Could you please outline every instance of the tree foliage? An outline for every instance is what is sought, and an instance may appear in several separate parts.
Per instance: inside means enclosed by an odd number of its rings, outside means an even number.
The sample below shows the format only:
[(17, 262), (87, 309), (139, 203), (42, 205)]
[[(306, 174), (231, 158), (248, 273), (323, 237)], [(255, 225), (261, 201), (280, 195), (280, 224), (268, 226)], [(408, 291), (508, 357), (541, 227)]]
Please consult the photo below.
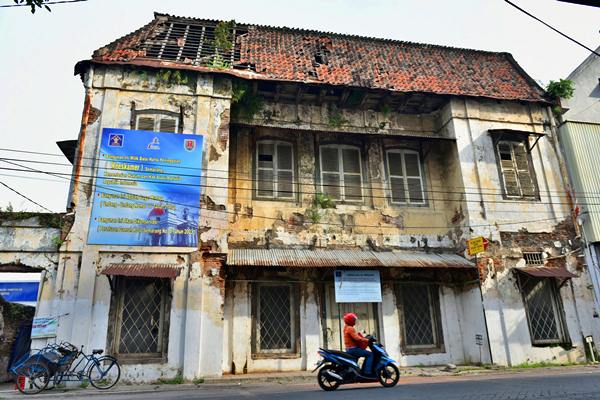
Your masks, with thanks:
[(30, 9), (31, 13), (34, 14), (38, 8), (44, 8), (48, 11), (50, 12), (51, 11), (50, 7), (46, 4), (43, 3), (45, 3), (49, 1), (50, 0), (13, 0), (15, 4), (23, 5), (27, 5)]
[(546, 88), (547, 93), (554, 98), (559, 98), (568, 99), (572, 97), (575, 89), (573, 81), (566, 79), (559, 79), (559, 81), (555, 81), (551, 80)]

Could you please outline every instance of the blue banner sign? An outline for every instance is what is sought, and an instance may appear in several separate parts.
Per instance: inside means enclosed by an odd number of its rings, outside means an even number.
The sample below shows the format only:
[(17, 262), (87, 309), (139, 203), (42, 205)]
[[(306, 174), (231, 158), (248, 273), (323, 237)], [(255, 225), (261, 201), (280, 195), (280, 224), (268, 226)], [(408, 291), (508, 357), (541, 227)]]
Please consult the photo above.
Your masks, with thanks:
[(31, 303), (35, 304), (37, 300), (39, 282), (18, 282), (0, 282), (0, 294), (4, 300), (10, 302), (27, 303)]
[(200, 209), (201, 175), (203, 136), (182, 134), (105, 128), (102, 135), (94, 197), (87, 244), (125, 245), (130, 246), (172, 246), (197, 247), (198, 225)]

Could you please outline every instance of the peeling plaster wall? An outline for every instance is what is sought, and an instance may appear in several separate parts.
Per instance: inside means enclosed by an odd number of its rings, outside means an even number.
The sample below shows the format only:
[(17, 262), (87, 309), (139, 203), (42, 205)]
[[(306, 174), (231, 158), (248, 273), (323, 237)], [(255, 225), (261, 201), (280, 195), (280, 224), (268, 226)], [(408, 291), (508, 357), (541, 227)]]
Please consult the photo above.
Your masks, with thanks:
[(132, 101), (136, 110), (157, 109), (183, 114), (181, 129), (183, 134), (204, 134), (203, 172), (202, 205), (212, 204), (212, 210), (203, 210), (200, 224), (211, 228), (203, 229), (199, 241), (201, 250), (222, 253), (227, 252), (227, 215), (221, 211), (226, 208), (227, 190), (217, 187), (226, 187), (222, 178), (226, 177), (229, 160), (229, 108), (231, 93), (230, 80), (206, 75), (189, 75), (187, 83), (167, 82), (157, 78), (157, 70), (144, 70), (115, 66), (93, 66), (84, 74), (85, 100), (76, 159), (73, 169), (74, 181), (71, 188), (70, 199), (74, 204), (75, 216), (72, 227), (62, 246), (56, 270), (45, 277), (37, 315), (60, 315), (58, 340), (67, 340), (88, 350), (92, 348), (107, 348), (111, 291), (107, 277), (98, 273), (105, 265), (115, 262), (184, 264), (179, 277), (172, 281), (172, 296), (170, 313), (167, 364), (123, 364), (123, 379), (148, 382), (161, 378), (172, 378), (180, 371), (188, 378), (220, 374), (221, 359), (218, 351), (213, 360), (200, 353), (200, 348), (208, 348), (208, 341), (222, 336), (222, 291), (211, 286), (219, 277), (201, 269), (197, 249), (170, 247), (170, 248), (86, 245), (91, 210), (94, 179), (97, 170), (95, 161), (99, 151), (99, 140), (103, 128), (136, 129), (132, 124)]
[[(356, 135), (255, 127), (238, 129), (235, 138), (231, 164), (234, 172), (230, 178), (230, 207), (236, 214), (233, 218), (229, 240), (231, 247), (263, 247), (267, 246), (292, 247), (365, 247), (369, 239), (378, 246), (394, 248), (456, 248), (462, 232), (459, 227), (464, 207), (460, 193), (455, 187), (461, 184), (459, 178), (448, 166), (456, 166), (456, 146), (452, 140), (425, 141), (421, 142), (399, 137), (382, 137), (368, 134)], [(322, 191), (318, 169), (318, 145), (328, 143), (352, 144), (361, 148), (363, 169), (364, 201), (360, 204), (337, 202), (335, 209), (320, 210), (321, 220), (317, 223), (311, 223), (308, 211), (312, 204), (314, 193)], [(257, 178), (252, 175), (256, 142), (260, 138), (283, 140), (294, 144), (297, 175), (295, 179), (297, 195), (293, 201), (271, 201), (256, 198), (252, 181)], [(394, 206), (389, 203), (384, 151), (393, 148), (406, 148), (419, 151), (423, 157), (424, 187), (427, 203), (423, 206)]]

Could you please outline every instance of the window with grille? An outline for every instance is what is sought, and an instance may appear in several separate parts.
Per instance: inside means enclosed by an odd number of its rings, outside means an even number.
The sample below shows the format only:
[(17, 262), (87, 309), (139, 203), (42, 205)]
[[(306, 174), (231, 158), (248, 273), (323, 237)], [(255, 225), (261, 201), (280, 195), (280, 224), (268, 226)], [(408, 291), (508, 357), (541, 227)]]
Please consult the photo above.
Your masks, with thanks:
[(389, 183), (390, 199), (392, 204), (408, 204), (421, 205), (425, 204), (424, 185), (424, 176), (419, 154), (418, 152), (411, 150), (395, 150), (387, 150), (387, 167)]
[(270, 199), (281, 199), (290, 200), (294, 198), (294, 157), (292, 144), (284, 141), (261, 140), (257, 142), (256, 148), (255, 165), (255, 194), (257, 198)]
[(254, 316), (253, 314), (254, 325), (253, 346), (255, 354), (271, 355), (297, 353), (298, 349), (299, 334), (297, 289), (295, 285), (281, 284), (256, 284), (253, 298)]
[(410, 285), (400, 285), (398, 288), (399, 306), (401, 310), (403, 345), (404, 351), (409, 352), (429, 351), (443, 348), (443, 340), (439, 301), (439, 287), (435, 285), (412, 284)]
[(554, 278), (538, 278), (519, 273), (519, 282), (523, 297), (532, 343), (534, 345), (544, 345), (565, 344), (569, 342), (565, 328), (564, 313), (556, 281)]
[(178, 118), (170, 115), (152, 114), (147, 114), (138, 114), (136, 117), (136, 129), (140, 130), (162, 132), (178, 132)]
[(343, 145), (326, 145), (320, 147), (321, 191), (335, 200), (353, 202), (358, 202), (363, 200), (362, 187), (362, 176), (361, 153), (358, 147)]
[(527, 266), (542, 266), (544, 265), (544, 261), (543, 254), (542, 252), (523, 252), (523, 256), (525, 260)]
[(134, 362), (144, 360), (162, 361), (166, 360), (168, 326), (170, 307), (170, 285), (168, 280), (163, 279), (118, 277), (115, 282), (115, 288), (111, 305), (111, 319), (112, 323), (110, 331), (111, 343), (111, 351), (122, 360), (130, 360)]
[(497, 158), (502, 178), (504, 193), (507, 198), (522, 198), (535, 199), (539, 197), (532, 165), (527, 148), (526, 142), (518, 141), (514, 141), (500, 140), (496, 145)]

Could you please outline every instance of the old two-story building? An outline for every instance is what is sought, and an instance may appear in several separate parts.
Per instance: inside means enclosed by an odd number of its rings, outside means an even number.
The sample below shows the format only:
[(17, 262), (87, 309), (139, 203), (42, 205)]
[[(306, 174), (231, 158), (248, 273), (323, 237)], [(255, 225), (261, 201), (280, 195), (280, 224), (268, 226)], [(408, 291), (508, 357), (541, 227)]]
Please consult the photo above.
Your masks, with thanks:
[[(75, 154), (70, 199), (75, 217), (55, 273), (46, 280), (36, 315), (62, 315), (57, 337), (86, 347), (103, 348), (119, 358), (127, 379), (148, 381), (181, 373), (187, 378), (268, 371), (306, 370), (316, 362), (318, 347), (339, 347), (340, 314), (352, 310), (360, 316), (359, 328), (377, 334), (400, 365), (490, 363), (512, 365), (536, 361), (560, 362), (585, 360), (584, 335), (598, 337), (597, 316), (587, 269), (577, 258), (580, 249), (564, 184), (565, 172), (556, 150), (556, 131), (542, 89), (506, 54), (286, 28), (277, 28), (157, 14), (149, 24), (99, 49), (75, 67), (86, 89), (83, 113)], [(202, 135), (201, 198), (186, 207), (199, 214), (197, 245), (161, 246), (161, 239), (136, 246), (89, 244), (88, 236), (96, 189), (105, 183), (99, 161), (102, 133), (105, 128), (178, 133), (192, 139)], [(334, 272), (341, 270), (368, 270), (380, 273), (382, 301), (377, 303), (335, 303)], [(471, 258), (466, 252), (466, 240), (481, 236), (490, 243), (485, 252)], [(165, 212), (152, 209), (147, 218), (160, 218)]]

